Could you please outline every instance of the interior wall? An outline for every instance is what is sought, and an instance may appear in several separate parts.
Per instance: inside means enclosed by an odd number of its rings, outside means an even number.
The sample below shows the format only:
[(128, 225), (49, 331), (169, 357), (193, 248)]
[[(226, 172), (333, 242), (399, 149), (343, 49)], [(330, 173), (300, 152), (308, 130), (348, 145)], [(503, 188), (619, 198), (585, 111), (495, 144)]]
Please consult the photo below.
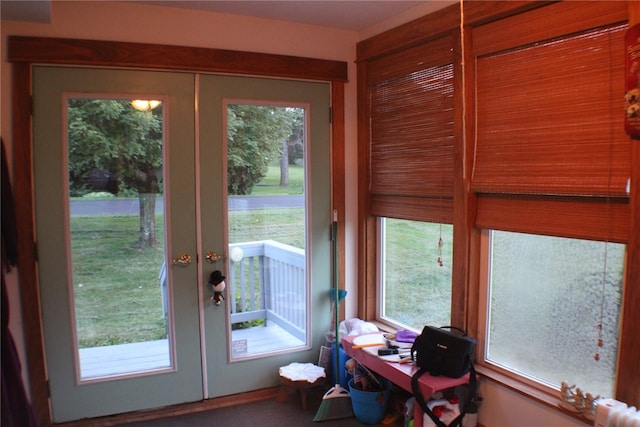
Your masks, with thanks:
[(479, 389), (479, 394), (483, 397), (483, 402), (479, 412), (479, 420), (484, 426), (493, 427), (511, 426), (516, 427), (538, 427), (542, 426), (553, 427), (586, 427), (584, 423), (532, 400), (517, 392), (508, 389), (493, 382), (483, 381)]
[[(190, 46), (292, 55), (346, 61), (349, 67), (349, 83), (345, 84), (346, 176), (346, 284), (350, 297), (345, 302), (347, 318), (355, 316), (357, 219), (357, 184), (356, 85), (355, 48), (358, 41), (428, 13), (433, 6), (424, 6), (365, 30), (362, 33), (230, 15), (191, 11), (166, 7), (104, 1), (96, 2), (52, 1), (51, 23), (33, 23), (14, 21), (1, 21), (1, 95), (0, 112), (1, 132), (11, 157), (10, 70), (6, 58), (6, 40), (8, 35), (22, 35), (123, 41)], [(479, 390), (485, 402), (480, 413), (480, 422), (487, 427), (522, 426), (585, 426), (579, 422), (495, 384), (483, 382)], [(12, 309), (11, 328), (20, 345), (21, 327), (18, 310), (19, 302), (16, 287), (16, 277), (13, 273), (9, 278)]]

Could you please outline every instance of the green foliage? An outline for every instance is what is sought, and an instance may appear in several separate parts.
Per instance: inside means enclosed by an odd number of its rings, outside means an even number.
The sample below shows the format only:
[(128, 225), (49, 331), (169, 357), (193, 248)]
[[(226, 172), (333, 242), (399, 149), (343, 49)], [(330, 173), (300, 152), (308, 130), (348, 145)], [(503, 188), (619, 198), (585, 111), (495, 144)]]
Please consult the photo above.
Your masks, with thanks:
[[(149, 112), (141, 112), (132, 108), (128, 100), (90, 99), (78, 98), (69, 100), (68, 110), (70, 195), (81, 196), (92, 191), (109, 191), (130, 196), (136, 193), (162, 193), (162, 105)], [(237, 104), (229, 106), (227, 127), (228, 137), (228, 194), (244, 195), (251, 194), (254, 186), (267, 174), (269, 163), (274, 163), (285, 154), (290, 164), (302, 158), (304, 149), (304, 110), (299, 108)], [(106, 179), (107, 174), (112, 181), (117, 183), (115, 189), (96, 188), (96, 180)], [(287, 153), (282, 153), (283, 142), (287, 148)]]
[(304, 125), (304, 109), (297, 108), (290, 111), (292, 123), (292, 130), (287, 142), (288, 154), (288, 165), (295, 165), (297, 160), (303, 159), (304, 153), (304, 136), (305, 132)]
[(69, 174), (71, 195), (81, 195), (89, 191), (90, 178), (95, 171), (109, 173), (127, 188), (135, 189), (140, 192), (155, 193), (159, 192), (160, 187), (162, 160), (162, 106), (150, 112), (141, 112), (132, 108), (128, 100), (90, 99), (77, 98), (69, 100), (68, 111)]
[(280, 150), (284, 141), (288, 141), (292, 136), (294, 125), (299, 109), (284, 108), (280, 107), (236, 104), (228, 106), (227, 125), (227, 142), (228, 193), (234, 195), (244, 195), (251, 194), (253, 188), (267, 173), (269, 164), (281, 156)]
[(162, 104), (154, 110), (142, 112), (133, 108), (129, 100), (95, 99), (78, 98), (69, 100), (68, 108), (69, 166), (70, 196), (81, 196), (91, 191), (107, 191), (117, 195), (122, 189), (129, 195), (134, 191), (139, 195), (141, 207), (139, 234), (139, 248), (153, 247), (156, 243), (154, 202), (155, 195), (161, 192), (162, 168), (163, 161), (162, 150)]

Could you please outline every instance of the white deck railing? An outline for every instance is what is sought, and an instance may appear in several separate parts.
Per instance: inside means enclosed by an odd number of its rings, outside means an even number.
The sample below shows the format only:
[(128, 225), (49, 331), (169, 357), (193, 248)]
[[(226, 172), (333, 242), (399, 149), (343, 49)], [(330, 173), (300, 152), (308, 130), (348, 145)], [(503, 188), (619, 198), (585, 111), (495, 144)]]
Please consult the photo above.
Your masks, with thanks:
[(298, 339), (305, 340), (306, 322), (306, 306), (307, 296), (305, 270), (306, 270), (304, 250), (270, 240), (247, 242), (230, 245), (229, 254), (235, 248), (242, 248), (243, 257), (237, 261), (230, 260), (227, 281), (231, 310), (231, 320), (233, 324), (262, 320), (267, 323), (271, 321), (286, 330)]
[[(305, 336), (307, 318), (306, 313), (307, 290), (306, 285), (306, 267), (304, 250), (270, 240), (239, 243), (229, 246), (229, 253), (235, 248), (242, 249), (243, 257), (237, 261), (229, 260), (229, 270), (227, 279), (227, 296), (231, 310), (231, 322), (235, 325), (245, 322), (253, 322), (261, 319), (266, 323), (273, 322), (300, 340), (305, 341)], [(159, 276), (162, 293), (163, 314), (168, 312), (168, 296), (166, 282), (166, 264), (163, 264)]]

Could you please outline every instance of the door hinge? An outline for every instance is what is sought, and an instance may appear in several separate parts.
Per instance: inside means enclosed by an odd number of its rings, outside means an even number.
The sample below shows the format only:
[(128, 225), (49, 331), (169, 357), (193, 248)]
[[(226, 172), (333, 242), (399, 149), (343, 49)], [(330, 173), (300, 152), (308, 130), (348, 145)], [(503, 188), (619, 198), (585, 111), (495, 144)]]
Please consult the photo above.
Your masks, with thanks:
[(37, 241), (34, 241), (33, 244), (33, 252), (34, 258), (36, 262), (39, 261), (38, 250), (38, 245)]
[(50, 381), (48, 378), (46, 381), (46, 386), (48, 397), (51, 398), (51, 394)]

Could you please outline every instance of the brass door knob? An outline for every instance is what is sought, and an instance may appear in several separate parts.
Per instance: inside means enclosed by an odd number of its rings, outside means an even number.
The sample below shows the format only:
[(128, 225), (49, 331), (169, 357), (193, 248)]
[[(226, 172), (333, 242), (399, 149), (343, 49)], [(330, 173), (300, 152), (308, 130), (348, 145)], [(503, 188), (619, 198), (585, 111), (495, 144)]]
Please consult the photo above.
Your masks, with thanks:
[(191, 264), (191, 259), (190, 255), (186, 254), (183, 254), (179, 256), (179, 257), (172, 260), (172, 264), (174, 265), (178, 265), (185, 266)]
[(211, 251), (205, 255), (205, 257), (206, 261), (210, 263), (215, 263), (213, 262), (219, 261), (224, 259), (224, 256), (216, 254), (215, 252)]

